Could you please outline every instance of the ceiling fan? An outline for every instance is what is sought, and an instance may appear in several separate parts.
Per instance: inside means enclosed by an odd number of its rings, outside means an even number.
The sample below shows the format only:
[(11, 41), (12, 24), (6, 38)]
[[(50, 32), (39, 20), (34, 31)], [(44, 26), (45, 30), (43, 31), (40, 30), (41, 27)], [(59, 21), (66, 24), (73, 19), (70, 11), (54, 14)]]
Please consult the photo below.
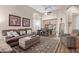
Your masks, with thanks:
[(44, 15), (48, 15), (52, 13), (52, 11), (47, 10), (51, 8), (45, 7), (45, 10)]

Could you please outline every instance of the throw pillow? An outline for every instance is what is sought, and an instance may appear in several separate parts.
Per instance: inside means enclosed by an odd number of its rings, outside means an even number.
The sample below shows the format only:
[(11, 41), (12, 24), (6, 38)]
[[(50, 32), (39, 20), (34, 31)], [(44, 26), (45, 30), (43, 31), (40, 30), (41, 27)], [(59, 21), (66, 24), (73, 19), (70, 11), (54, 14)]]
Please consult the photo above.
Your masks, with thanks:
[(10, 33), (12, 32), (7, 32), (7, 36), (11, 37), (14, 36)]
[(27, 30), (27, 35), (31, 35), (32, 31), (31, 30)]
[(20, 31), (20, 35), (25, 35), (27, 33), (24, 31)]
[(11, 34), (16, 37), (17, 36), (19, 36), (19, 34), (15, 31), (11, 31)]

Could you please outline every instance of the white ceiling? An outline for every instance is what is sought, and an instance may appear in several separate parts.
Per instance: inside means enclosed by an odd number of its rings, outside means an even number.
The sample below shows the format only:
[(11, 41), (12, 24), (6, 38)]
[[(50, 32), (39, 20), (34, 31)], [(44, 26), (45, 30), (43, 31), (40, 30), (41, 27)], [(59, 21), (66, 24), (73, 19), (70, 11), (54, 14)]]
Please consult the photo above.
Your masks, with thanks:
[(47, 12), (52, 12), (60, 9), (64, 6), (62, 5), (28, 5), (41, 13), (44, 13), (45, 12), (45, 8), (47, 8)]

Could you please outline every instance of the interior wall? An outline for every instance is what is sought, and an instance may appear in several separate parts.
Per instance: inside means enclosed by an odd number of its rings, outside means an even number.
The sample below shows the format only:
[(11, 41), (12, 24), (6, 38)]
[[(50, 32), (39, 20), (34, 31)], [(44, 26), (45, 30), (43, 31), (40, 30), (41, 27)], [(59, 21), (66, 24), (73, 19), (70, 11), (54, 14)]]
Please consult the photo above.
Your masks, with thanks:
[[(68, 16), (67, 14), (68, 18), (67, 20), (69, 21), (67, 23), (71, 22), (69, 23), (71, 23), (70, 26), (66, 26), (68, 27), (68, 33), (71, 33), (73, 29), (74, 31), (75, 27), (73, 27), (75, 23), (76, 24), (74, 20), (75, 20), (75, 16), (74, 18), (73, 14), (78, 14), (79, 12), (79, 7), (77, 6), (71, 6), (67, 11)], [(78, 27), (78, 24), (75, 26)]]
[(37, 14), (39, 13), (34, 13), (33, 16), (33, 31), (36, 32), (38, 32), (36, 31), (42, 28), (42, 22), (41, 15)]
[[(77, 22), (73, 21), (77, 18), (75, 18), (73, 16), (74, 13), (77, 14), (79, 13), (79, 7), (77, 6), (72, 6), (66, 10), (61, 9), (57, 14), (58, 21), (57, 32), (58, 34), (59, 32), (59, 30), (60, 18), (63, 18), (63, 23), (65, 24), (64, 29), (64, 33), (68, 33), (67, 34), (72, 32), (73, 28), (74, 29), (78, 29), (78, 18), (79, 18), (78, 16), (76, 21)], [(68, 22), (71, 22), (72, 23), (70, 27), (69, 26)], [(76, 25), (73, 24), (77, 23), (76, 24)], [(62, 10), (62, 11), (61, 12), (61, 10)], [(74, 27), (75, 25), (75, 28)]]
[[(63, 9), (62, 11), (60, 10), (56, 13), (57, 17), (57, 26), (56, 31), (56, 35), (59, 36), (59, 29), (60, 31), (59, 27), (60, 29), (60, 24), (63, 23), (64, 25), (64, 33), (67, 33), (66, 20), (66, 13)], [(62, 17), (62, 22), (61, 20)]]
[(46, 24), (56, 24), (57, 22), (56, 23), (57, 19), (56, 17), (55, 19), (53, 19), (43, 20), (43, 26), (44, 28)]
[[(57, 17), (58, 20), (57, 21), (59, 23), (57, 24), (57, 30), (56, 30), (57, 31), (57, 36), (59, 32), (59, 25), (61, 22), (60, 22), (60, 18), (63, 18), (63, 23), (66, 25), (64, 26), (64, 33), (67, 33), (67, 34), (71, 33), (73, 29), (79, 29), (79, 22), (78, 21), (79, 21), (79, 16), (76, 15), (75, 17), (73, 17), (73, 14), (78, 14), (79, 15), (79, 7), (78, 6), (71, 6), (70, 8), (67, 9), (67, 10), (64, 10), (62, 9), (56, 13)], [(69, 24), (68, 23), (71, 22), (71, 25), (69, 26)], [(62, 10), (62, 11), (61, 10)], [(77, 17), (76, 16), (77, 16)]]
[(78, 14), (72, 19), (74, 20), (74, 24), (72, 25), (74, 25), (73, 29), (76, 30), (74, 29), (79, 30), (79, 14)]
[(54, 13), (50, 13), (52, 14), (45, 15), (41, 18), (44, 20), (53, 19), (57, 18), (56, 14)]
[(0, 32), (1, 30), (12, 29), (22, 28), (26, 28), (28, 27), (16, 26), (9, 26), (9, 14), (12, 14), (18, 16), (25, 17), (30, 19), (30, 28), (34, 27), (33, 26), (33, 14), (36, 13), (40, 14), (40, 13), (28, 6), (24, 5), (0, 5)]
[[(54, 11), (54, 15), (52, 12), (52, 14), (48, 16), (43, 18), (43, 20), (47, 20), (50, 19), (48, 20), (53, 19), (57, 19), (56, 24), (57, 24), (56, 29), (56, 35), (59, 36), (59, 26), (61, 22), (60, 18), (61, 19), (62, 17), (62, 23), (64, 23), (64, 32), (67, 33), (67, 28), (66, 21), (67, 23), (66, 14), (66, 10), (65, 12), (62, 8), (62, 12), (61, 10), (59, 10), (55, 12)], [(44, 23), (43, 22), (43, 24), (44, 24)]]

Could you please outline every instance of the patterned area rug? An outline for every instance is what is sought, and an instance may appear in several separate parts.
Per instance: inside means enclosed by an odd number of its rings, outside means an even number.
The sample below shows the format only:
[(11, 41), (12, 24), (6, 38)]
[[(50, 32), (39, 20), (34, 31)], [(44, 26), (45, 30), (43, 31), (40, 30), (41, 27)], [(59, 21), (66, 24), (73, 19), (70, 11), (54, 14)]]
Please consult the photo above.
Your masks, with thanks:
[(24, 50), (20, 48), (18, 47), (20, 46), (17, 46), (13, 47), (13, 50), (17, 53), (54, 53), (57, 45), (58, 45), (59, 39), (58, 41), (56, 37), (41, 37), (40, 39), (40, 43), (38, 43), (29, 48), (25, 50)]

